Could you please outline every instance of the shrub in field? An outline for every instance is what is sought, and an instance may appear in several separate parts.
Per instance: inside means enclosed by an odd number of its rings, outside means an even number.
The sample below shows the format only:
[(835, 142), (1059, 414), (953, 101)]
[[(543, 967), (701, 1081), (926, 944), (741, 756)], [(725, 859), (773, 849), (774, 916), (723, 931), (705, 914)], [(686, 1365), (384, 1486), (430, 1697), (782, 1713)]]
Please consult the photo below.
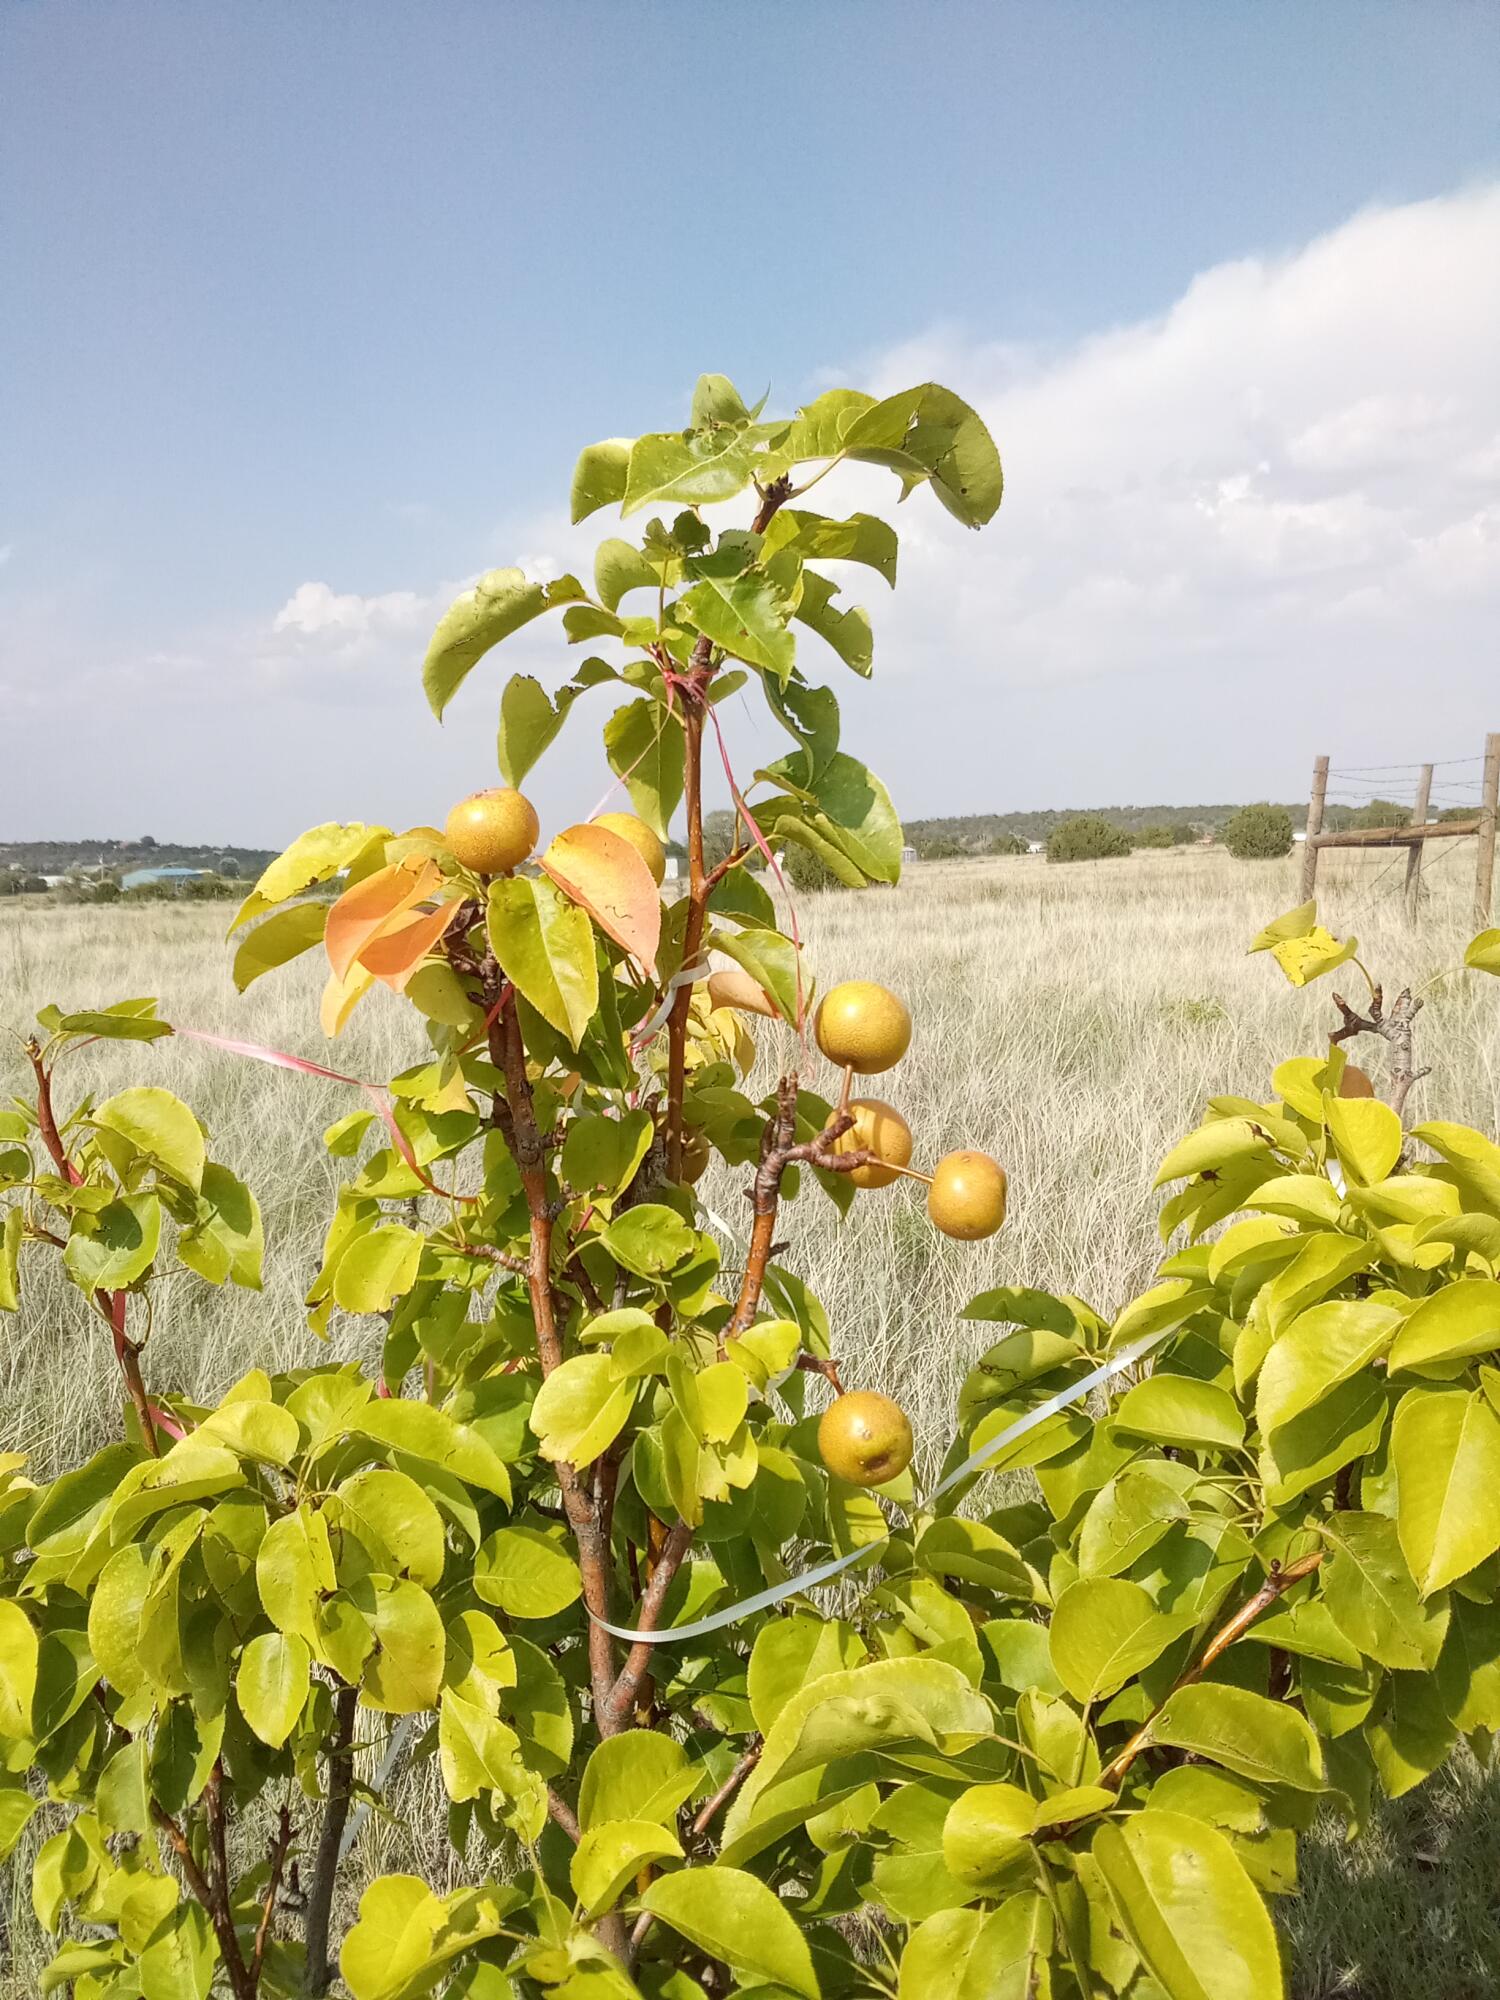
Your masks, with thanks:
[(1127, 856), (1133, 851), (1131, 837), (1099, 814), (1083, 814), (1064, 821), (1047, 837), (1046, 857), (1049, 862), (1089, 861)]
[[(1071, 1293), (982, 1288), (964, 1314), (994, 1337), (965, 1377), (943, 1466), (919, 1469), (900, 1406), (842, 1379), (839, 1302), (815, 1299), (787, 1259), (788, 1204), (903, 1199), (899, 1178), (926, 1180), (933, 1226), (969, 1242), (1002, 1226), (1007, 1188), (997, 1162), (963, 1150), (920, 1172), (900, 1110), (853, 1087), (897, 1073), (914, 1028), (900, 997), (863, 978), (823, 994), (746, 861), (754, 835), (821, 854), (839, 878), (892, 879), (902, 836), (879, 782), (839, 746), (837, 702), (793, 645), (798, 623), (867, 669), (869, 624), (833, 603), (818, 561), (859, 560), (892, 575), (896, 538), (876, 517), (809, 514), (800, 493), (843, 457), (883, 464), (979, 526), (1000, 502), (999, 460), (973, 412), (932, 384), (881, 402), (840, 390), (773, 424), (706, 377), (688, 430), (585, 451), (573, 506), (678, 509), (600, 547), (592, 589), (494, 571), (444, 617), (425, 662), (433, 708), (512, 630), (554, 608), (574, 642), (606, 642), (555, 696), (520, 675), (501, 694), (500, 788), (461, 803), (445, 830), (321, 825), (270, 865), (239, 912), (238, 984), (321, 948), (331, 1035), (376, 981), (406, 995), (431, 1053), (325, 1134), (349, 1171), (307, 1299), (314, 1330), (363, 1317), (381, 1358), (249, 1373), (208, 1409), (149, 1379), (152, 1286), (177, 1264), (202, 1283), (260, 1283), (260, 1216), (184, 1104), (157, 1083), (64, 1104), (67, 1059), (85, 1040), (165, 1041), (151, 1002), (40, 1020), (29, 1101), (3, 1114), (1, 1305), (14, 1311), (34, 1258), (56, 1256), (113, 1341), (126, 1391), (123, 1437), (40, 1487), (14, 1452), (0, 1460), (0, 1845), (33, 1827), (32, 1908), (60, 1944), (43, 1984), (87, 2000), (322, 1994), (337, 1962), (353, 2000), (663, 2000), (1050, 1995), (1059, 2000), (1263, 2000), (1284, 1987), (1266, 1896), (1295, 1886), (1297, 1833), (1329, 1803), (1361, 1827), (1376, 1786), (1396, 1795), (1500, 1723), (1499, 1147), (1458, 1125), (1403, 1126), (1415, 1000), (1345, 1006), (1328, 1049), (1281, 1065), (1266, 1101), (1223, 1097), (1162, 1165), (1164, 1266), (1147, 1292), (1108, 1318)], [(400, 1758), (432, 1760), (450, 1802), (451, 1890), (405, 1874), (368, 1881), (345, 1936), (330, 1934), (355, 1809), (386, 1809)], [(639, 817), (570, 826), (540, 844), (519, 785), (585, 691), (615, 688), (604, 740)], [(755, 687), (797, 747), (736, 800), (747, 838), (704, 866), (701, 754), (730, 688)], [(1258, 938), (1298, 985), (1355, 958), (1305, 907)], [(750, 1177), (747, 1241), (707, 1230), (692, 1185), (715, 1153)], [(758, 1104), (744, 1090), (757, 1017), (802, 1031), (806, 1062)], [(1353, 1095), (1342, 1043), (1359, 1034), (1388, 1042), (1393, 1103)], [(680, 800), (687, 825), (688, 893), (664, 907), (652, 863)], [(753, 525), (709, 532), (702, 508), (753, 491)], [(1486, 934), (1470, 962), (1500, 970), (1500, 933)], [(337, 901), (297, 899), (338, 876)]]
[(1191, 842), (1193, 835), (1191, 827), (1180, 823), (1152, 823), (1134, 830), (1130, 836), (1134, 847), (1138, 849), (1166, 849)]
[(1025, 838), (1016, 834), (1001, 833), (995, 836), (990, 842), (986, 851), (992, 856), (999, 857), (1021, 856), (1030, 853), (1029, 844)]
[(1235, 859), (1259, 859), (1278, 858), (1290, 852), (1293, 844), (1293, 829), (1290, 815), (1284, 808), (1266, 803), (1257, 803), (1240, 808), (1225, 825), (1221, 839), (1229, 852)]

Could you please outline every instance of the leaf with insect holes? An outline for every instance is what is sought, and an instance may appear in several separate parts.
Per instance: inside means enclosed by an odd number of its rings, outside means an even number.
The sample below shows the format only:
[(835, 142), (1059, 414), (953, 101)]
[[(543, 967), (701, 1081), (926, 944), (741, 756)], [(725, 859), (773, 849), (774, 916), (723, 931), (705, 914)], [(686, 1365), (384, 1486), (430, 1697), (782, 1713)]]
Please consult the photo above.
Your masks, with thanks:
[(552, 840), (540, 859), (543, 871), (566, 897), (588, 913), (601, 930), (642, 965), (649, 978), (656, 980), (656, 955), (661, 929), (661, 904), (652, 874), (635, 848), (618, 834), (594, 822), (568, 828)]

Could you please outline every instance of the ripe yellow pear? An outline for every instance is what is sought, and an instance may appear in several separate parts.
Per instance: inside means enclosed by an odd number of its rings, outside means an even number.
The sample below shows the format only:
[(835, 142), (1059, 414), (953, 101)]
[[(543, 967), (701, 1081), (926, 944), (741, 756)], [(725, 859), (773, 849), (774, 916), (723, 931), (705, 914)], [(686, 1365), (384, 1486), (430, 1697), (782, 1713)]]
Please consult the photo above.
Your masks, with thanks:
[(928, 1212), (933, 1223), (943, 1234), (962, 1240), (979, 1240), (997, 1233), (1005, 1220), (1007, 1181), (1003, 1169), (986, 1153), (962, 1149), (946, 1156), (937, 1163), (928, 1195)]
[(445, 830), (447, 843), (456, 860), (475, 873), (490, 875), (508, 873), (527, 859), (535, 849), (539, 835), (539, 819), (530, 802), (514, 788), (495, 788), (470, 795), (454, 807), (448, 816)]
[(848, 1178), (856, 1187), (871, 1189), (887, 1186), (899, 1177), (896, 1170), (909, 1164), (913, 1149), (912, 1133), (905, 1120), (890, 1104), (876, 1099), (851, 1099), (848, 1108), (854, 1117), (854, 1125), (833, 1143), (835, 1152), (869, 1152), (878, 1156), (876, 1161), (849, 1169)]
[(622, 812), (610, 812), (598, 815), (593, 824), (603, 827), (625, 840), (640, 856), (658, 887), (664, 882), (666, 869), (666, 855), (662, 842), (651, 828), (636, 815)]
[(1364, 1070), (1354, 1064), (1346, 1064), (1340, 1078), (1337, 1094), (1342, 1098), (1373, 1098), (1376, 1094), (1373, 1082)]
[(707, 983), (710, 1005), (715, 1008), (726, 1008), (778, 1018), (778, 1010), (766, 991), (743, 969), (736, 967), (711, 973)]
[(914, 1444), (910, 1422), (899, 1404), (874, 1391), (859, 1390), (839, 1395), (823, 1414), (818, 1427), (818, 1449), (825, 1468), (844, 1482), (864, 1487), (881, 1485), (899, 1476), (911, 1462)]
[(819, 1048), (829, 1060), (860, 1075), (873, 1075), (890, 1069), (905, 1054), (911, 1040), (912, 1026), (909, 1010), (896, 994), (876, 983), (856, 979), (832, 987), (818, 1006), (814, 1030)]

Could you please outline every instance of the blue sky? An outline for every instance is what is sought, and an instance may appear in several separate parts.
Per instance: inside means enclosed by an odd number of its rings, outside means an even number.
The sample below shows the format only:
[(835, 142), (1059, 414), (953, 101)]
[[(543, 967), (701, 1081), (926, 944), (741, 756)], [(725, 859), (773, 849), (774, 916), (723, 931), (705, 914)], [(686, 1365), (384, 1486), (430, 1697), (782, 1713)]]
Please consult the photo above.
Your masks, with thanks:
[[(845, 723), (909, 811), (1296, 792), (1315, 748), (1354, 762), (1463, 753), (1500, 715), (1483, 711), (1493, 668), (1499, 414), (1481, 354), (1493, 340), (1500, 130), (1494, 111), (1500, 12), (1473, 4), (1167, 5), (659, 5), (10, 0), (0, 20), (3, 245), (0, 692), (11, 725), (0, 839), (90, 832), (275, 841), (326, 815), (431, 819), (455, 783), (492, 781), (488, 743), (499, 668), (440, 736), (415, 692), (425, 628), (446, 589), (495, 562), (577, 551), (560, 518), (574, 452), (593, 437), (675, 425), (699, 369), (722, 369), (784, 408), (834, 378), (894, 387), (933, 369), (987, 410), (1009, 467), (1007, 502), (989, 534), (951, 549), (927, 514), (902, 594), (872, 607), (893, 648), (887, 683), (849, 693)], [(1379, 689), (1400, 677), (1402, 617), (1445, 672), (1414, 747)], [(544, 804), (588, 810), (598, 761), (584, 745), (554, 752), (539, 783)], [(1403, 562), (1414, 578), (1400, 608), (1370, 603)], [(1217, 523), (1164, 547), (1156, 522)], [(1347, 631), (1363, 610), (1381, 646)]]

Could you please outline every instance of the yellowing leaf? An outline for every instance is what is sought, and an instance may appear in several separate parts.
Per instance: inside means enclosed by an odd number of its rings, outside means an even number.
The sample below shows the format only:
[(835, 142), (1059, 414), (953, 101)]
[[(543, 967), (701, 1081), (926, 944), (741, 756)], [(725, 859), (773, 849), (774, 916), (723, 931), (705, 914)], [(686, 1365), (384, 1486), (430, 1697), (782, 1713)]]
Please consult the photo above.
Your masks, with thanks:
[(602, 930), (640, 963), (652, 980), (657, 976), (655, 958), (660, 937), (661, 905), (652, 875), (637, 850), (619, 835), (596, 823), (583, 823), (555, 836), (540, 859), (543, 871), (569, 899), (588, 912)]
[(1351, 1180), (1367, 1187), (1386, 1179), (1394, 1169), (1402, 1151), (1404, 1136), (1399, 1117), (1390, 1106), (1375, 1098), (1346, 1099), (1327, 1094), (1324, 1100), (1324, 1115), (1341, 1161)]
[(329, 910), (324, 942), (330, 966), (338, 978), (345, 979), (368, 946), (395, 926), (398, 920), (436, 890), (442, 882), (442, 873), (433, 861), (413, 856), (381, 869), (346, 890)]
[(1464, 962), (1466, 966), (1500, 976), (1500, 928), (1491, 928), (1477, 935), (1466, 949)]
[(1250, 953), (1271, 949), (1280, 943), (1305, 937), (1315, 929), (1317, 916), (1316, 900), (1310, 900), (1274, 920), (1259, 933), (1248, 948)]
[(355, 1007), (374, 983), (374, 975), (359, 965), (354, 965), (346, 978), (331, 973), (320, 1001), (320, 1025), (326, 1037), (333, 1039), (341, 1033)]
[(1314, 926), (1307, 934), (1279, 941), (1272, 948), (1272, 953), (1291, 984), (1300, 987), (1351, 959), (1357, 950), (1359, 941), (1352, 937), (1341, 943), (1320, 926)]

